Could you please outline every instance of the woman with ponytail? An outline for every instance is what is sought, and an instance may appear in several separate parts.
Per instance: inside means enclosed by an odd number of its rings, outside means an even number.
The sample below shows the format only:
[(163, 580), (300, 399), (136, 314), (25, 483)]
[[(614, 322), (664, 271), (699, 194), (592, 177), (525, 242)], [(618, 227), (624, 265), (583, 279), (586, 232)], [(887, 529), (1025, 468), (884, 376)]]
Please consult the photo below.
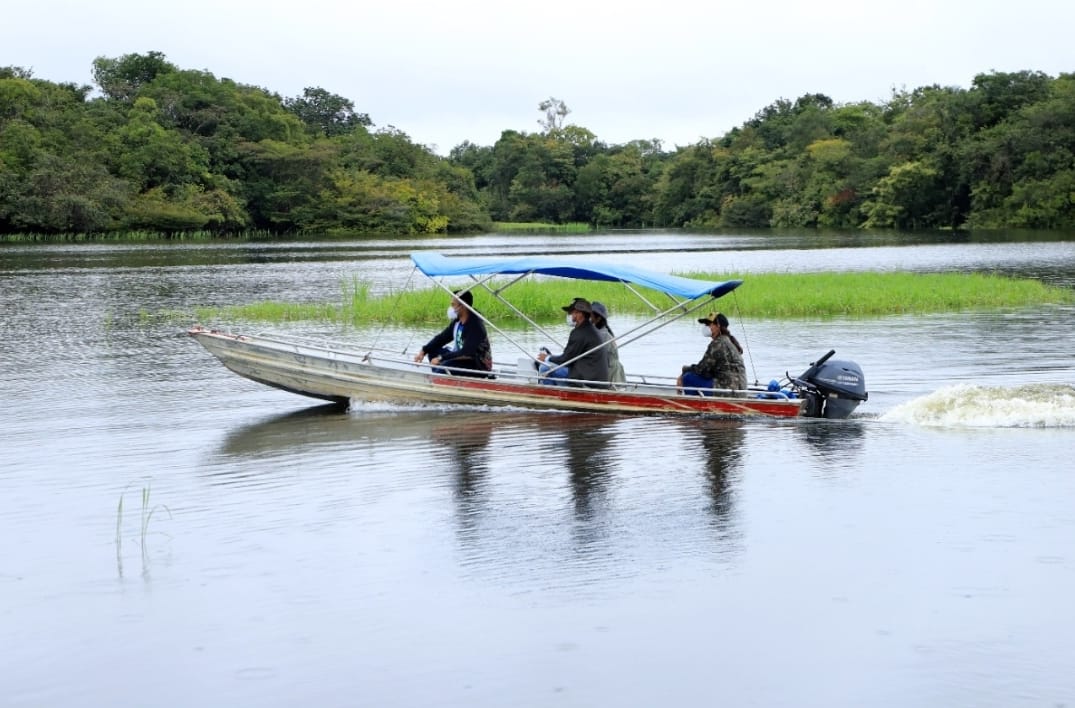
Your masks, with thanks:
[(699, 323), (705, 326), (704, 334), (711, 339), (704, 356), (697, 364), (685, 365), (677, 381), (677, 387), (684, 393), (698, 395), (712, 395), (711, 391), (705, 391), (701, 389), (729, 389), (735, 391), (745, 390), (747, 385), (745, 367), (742, 356), (742, 347), (728, 329), (729, 322), (726, 316), (721, 313), (711, 313), (707, 318), (699, 319)]

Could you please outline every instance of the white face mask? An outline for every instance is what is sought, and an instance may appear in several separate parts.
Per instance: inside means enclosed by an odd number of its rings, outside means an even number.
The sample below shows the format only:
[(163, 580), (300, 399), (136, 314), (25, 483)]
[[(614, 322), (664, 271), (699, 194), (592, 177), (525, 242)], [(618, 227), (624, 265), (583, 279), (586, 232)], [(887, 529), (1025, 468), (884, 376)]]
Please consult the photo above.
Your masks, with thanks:
[(701, 325), (700, 333), (706, 338), (713, 338), (713, 333), (709, 325)]
[(455, 308), (450, 305), (447, 310), (447, 317), (449, 321), (454, 321), (458, 319), (458, 314)]
[(568, 326), (573, 328), (575, 326), (575, 322), (572, 315), (569, 313), (566, 317), (566, 322)]

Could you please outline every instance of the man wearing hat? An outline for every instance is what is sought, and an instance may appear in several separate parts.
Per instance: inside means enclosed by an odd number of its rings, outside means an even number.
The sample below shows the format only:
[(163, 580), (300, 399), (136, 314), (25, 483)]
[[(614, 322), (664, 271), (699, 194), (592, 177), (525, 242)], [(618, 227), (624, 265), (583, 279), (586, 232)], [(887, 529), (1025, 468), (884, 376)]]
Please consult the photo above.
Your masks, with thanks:
[(681, 374), (677, 380), (677, 386), (682, 392), (695, 395), (711, 395), (706, 389), (726, 389), (737, 391), (745, 389), (747, 385), (745, 367), (742, 356), (742, 347), (729, 330), (729, 321), (723, 313), (711, 313), (708, 317), (697, 320), (704, 326), (704, 335), (710, 339), (706, 352), (698, 363), (683, 366)]
[[(562, 308), (567, 313), (573, 327), (563, 353), (558, 355), (549, 355), (543, 351), (537, 357), (539, 361), (543, 362), (542, 371), (545, 375), (543, 382), (551, 384), (558, 384), (557, 379), (571, 379), (562, 383), (566, 385), (598, 387), (607, 387), (609, 375), (608, 360), (606, 348), (599, 348), (604, 340), (590, 319), (592, 308), (590, 302), (582, 298), (574, 298), (572, 303)], [(552, 368), (549, 364), (559, 364), (569, 362), (568, 366)]]

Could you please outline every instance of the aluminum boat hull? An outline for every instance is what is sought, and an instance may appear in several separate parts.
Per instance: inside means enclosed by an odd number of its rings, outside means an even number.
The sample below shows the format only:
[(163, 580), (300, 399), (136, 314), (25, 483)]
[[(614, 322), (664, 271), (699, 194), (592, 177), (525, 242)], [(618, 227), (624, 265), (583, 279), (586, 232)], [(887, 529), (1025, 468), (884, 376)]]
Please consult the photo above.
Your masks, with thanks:
[(478, 378), (437, 373), (429, 366), (384, 353), (345, 351), (324, 345), (259, 336), (236, 334), (195, 327), (188, 333), (233, 372), (245, 378), (289, 392), (346, 405), (353, 401), (453, 404), (621, 414), (652, 414), (727, 417), (793, 418), (803, 414), (803, 400), (773, 397), (761, 391), (730, 392), (726, 395), (682, 395), (672, 385), (645, 382), (644, 378), (619, 385), (614, 389), (543, 385), (537, 381), (536, 373), (508, 365), (494, 367), (495, 378)]

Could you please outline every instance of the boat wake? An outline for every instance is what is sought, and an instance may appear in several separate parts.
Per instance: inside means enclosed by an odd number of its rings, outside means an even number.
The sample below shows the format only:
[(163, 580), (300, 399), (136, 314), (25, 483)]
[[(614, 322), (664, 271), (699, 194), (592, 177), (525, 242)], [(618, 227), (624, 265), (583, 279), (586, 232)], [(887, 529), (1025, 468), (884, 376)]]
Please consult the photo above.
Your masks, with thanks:
[(926, 426), (946, 427), (951, 426), (995, 428), (1064, 428), (1075, 427), (1075, 387), (1064, 384), (1028, 384), (1011, 387), (960, 384), (946, 387), (898, 406), (878, 418), (883, 421), (911, 423)]

